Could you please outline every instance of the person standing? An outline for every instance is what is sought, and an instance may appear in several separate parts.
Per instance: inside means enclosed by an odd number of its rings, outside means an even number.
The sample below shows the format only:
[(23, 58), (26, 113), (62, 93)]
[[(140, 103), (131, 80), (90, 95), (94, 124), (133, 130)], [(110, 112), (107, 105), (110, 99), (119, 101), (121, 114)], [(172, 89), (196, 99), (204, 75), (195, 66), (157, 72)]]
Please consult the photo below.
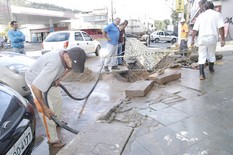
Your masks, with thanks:
[[(128, 24), (129, 23), (125, 21), (127, 21), (126, 19), (124, 22), (119, 25), (119, 29), (120, 33), (118, 44), (118, 57), (119, 55), (118, 60), (118, 65), (123, 65), (123, 56), (124, 54), (123, 47), (125, 44), (125, 28)], [(124, 49), (125, 51), (125, 48)]]
[(107, 46), (108, 52), (107, 56), (104, 61), (104, 69), (105, 71), (109, 71), (109, 67), (111, 67), (111, 69), (119, 69), (118, 66), (117, 57), (116, 59), (118, 47), (118, 42), (120, 33), (118, 27), (117, 27), (121, 21), (119, 17), (115, 18), (113, 22), (105, 27), (102, 31), (102, 32), (104, 36), (107, 40)]
[[(46, 134), (48, 139), (48, 143), (53, 147), (59, 148), (64, 146), (66, 144), (59, 140), (56, 128), (56, 124), (51, 120), (51, 116), (57, 116), (58, 120), (61, 115), (62, 102), (60, 90), (57, 86), (58, 86), (60, 81), (69, 71), (73, 70), (73, 72), (82, 73), (84, 70), (84, 66), (86, 59), (86, 55), (83, 49), (76, 47), (66, 50), (61, 50), (58, 52), (50, 52), (46, 53), (37, 59), (33, 65), (29, 68), (25, 74), (25, 81), (29, 86), (31, 90), (37, 110), (46, 130)], [(47, 92), (47, 99), (48, 103), (45, 102), (44, 93)]]
[(181, 39), (180, 44), (180, 51), (182, 56), (183, 56), (187, 55), (188, 47), (188, 37), (189, 29), (187, 24), (186, 23), (185, 19), (181, 19), (180, 21), (181, 25), (181, 30), (180, 35)]
[(205, 3), (208, 1), (206, 0), (200, 0), (198, 3), (200, 10), (200, 14), (204, 12), (205, 10)]
[(8, 36), (11, 42), (11, 47), (13, 48), (13, 52), (22, 53), (20, 54), (25, 54), (24, 46), (25, 36), (19, 29), (18, 31), (18, 25), (17, 21), (11, 21), (10, 25), (12, 29), (13, 30), (9, 30), (8, 32)]
[[(126, 34), (125, 29), (124, 27), (124, 38), (122, 46), (122, 56), (124, 56), (125, 52), (126, 40), (125, 32)], [(124, 22), (123, 22), (126, 28), (127, 25), (128, 27), (128, 20), (124, 20)], [(122, 57), (122, 61), (124, 64), (125, 61), (123, 57)]]
[(215, 53), (216, 48), (219, 37), (219, 33), (220, 35), (220, 39), (221, 39), (220, 43), (222, 48), (225, 44), (224, 31), (224, 22), (222, 16), (219, 12), (215, 11), (214, 10), (214, 5), (212, 2), (208, 1), (205, 5), (205, 9), (206, 11), (201, 14), (197, 17), (196, 23), (194, 24), (192, 36), (192, 41), (191, 45), (193, 46), (195, 42), (195, 37), (198, 31), (199, 33), (197, 42), (198, 48), (198, 53), (199, 55), (198, 60), (200, 75), (200, 80), (204, 80), (206, 77), (205, 78), (204, 66), (206, 62), (206, 59), (209, 63), (209, 70), (212, 74), (215, 70), (214, 69), (214, 64), (216, 60)]

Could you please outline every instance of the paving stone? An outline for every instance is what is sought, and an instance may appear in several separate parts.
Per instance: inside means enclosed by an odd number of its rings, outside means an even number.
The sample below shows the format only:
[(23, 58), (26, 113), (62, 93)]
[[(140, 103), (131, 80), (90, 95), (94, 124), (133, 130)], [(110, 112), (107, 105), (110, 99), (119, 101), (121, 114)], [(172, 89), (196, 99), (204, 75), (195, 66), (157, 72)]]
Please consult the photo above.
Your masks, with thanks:
[(170, 107), (168, 107), (157, 111), (150, 109), (151, 110), (146, 109), (144, 110), (140, 110), (139, 113), (145, 116), (147, 116), (155, 120), (156, 120), (165, 125), (168, 125), (182, 120), (188, 117), (189, 117), (189, 115), (185, 113)]
[(152, 80), (148, 80), (146, 81), (138, 81), (134, 83), (127, 89), (125, 91), (126, 96), (135, 97), (140, 97), (144, 96), (151, 90), (154, 85), (154, 82)]
[(95, 123), (87, 125), (68, 145), (67, 145), (62, 148), (57, 154), (58, 155), (90, 155), (94, 154), (109, 155), (120, 155), (124, 148), (131, 134), (133, 129), (129, 127), (127, 127), (120, 125), (101, 123)]
[(232, 137), (228, 135), (223, 132), (221, 132), (213, 136), (211, 136), (209, 137), (197, 144), (189, 147), (184, 150), (181, 151), (177, 154), (190, 154), (195, 155), (200, 154), (217, 155), (232, 155), (233, 153), (233, 146)]
[(164, 84), (168, 82), (176, 80), (180, 78), (181, 78), (181, 72), (177, 71), (178, 70), (166, 69), (163, 74), (159, 75), (158, 73), (155, 73), (149, 76), (148, 79), (152, 80), (157, 83), (160, 84)]

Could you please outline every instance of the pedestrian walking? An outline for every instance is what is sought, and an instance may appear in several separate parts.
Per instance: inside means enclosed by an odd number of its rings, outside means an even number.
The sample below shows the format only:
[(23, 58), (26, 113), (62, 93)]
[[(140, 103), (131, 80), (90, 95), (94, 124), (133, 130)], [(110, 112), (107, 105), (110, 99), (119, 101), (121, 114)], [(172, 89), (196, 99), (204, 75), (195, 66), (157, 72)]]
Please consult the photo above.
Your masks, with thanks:
[(25, 36), (18, 28), (18, 24), (17, 21), (11, 21), (10, 25), (12, 29), (8, 31), (8, 36), (10, 40), (11, 44), (12, 49), (13, 47), (13, 52), (24, 54), (25, 54), (24, 46)]
[(222, 48), (225, 44), (224, 29), (224, 22), (221, 14), (218, 12), (214, 10), (214, 5), (212, 2), (208, 1), (205, 5), (205, 10), (207, 10), (198, 16), (193, 28), (192, 38), (192, 42), (191, 45), (193, 46), (195, 42), (195, 37), (198, 31), (198, 33), (199, 33), (197, 41), (198, 49), (198, 55), (199, 53), (198, 61), (200, 73), (200, 80), (204, 80), (206, 77), (205, 78), (204, 66), (206, 62), (206, 59), (209, 63), (209, 70), (212, 74), (215, 70), (214, 69), (214, 64), (216, 60), (215, 53), (217, 44), (219, 37), (219, 33), (220, 35), (220, 43)]
[[(53, 147), (60, 148), (58, 147), (62, 147), (66, 144), (59, 140), (56, 128), (56, 124), (51, 120), (51, 116), (57, 116), (59, 120), (61, 115), (62, 103), (60, 89), (57, 87), (60, 81), (69, 71), (73, 70), (74, 72), (81, 73), (84, 71), (84, 66), (86, 59), (86, 55), (83, 49), (75, 47), (68, 50), (60, 50), (60, 52), (50, 52), (46, 53), (37, 59), (35, 63), (29, 68), (25, 75), (26, 84), (27, 83), (31, 89), (34, 100), (37, 110), (46, 130), (46, 134), (48, 139), (48, 143)], [(47, 99), (49, 107), (46, 105), (43, 93), (48, 92)]]
[(120, 22), (120, 18), (118, 17), (116, 18), (115, 18), (113, 22), (105, 27), (102, 31), (102, 32), (104, 36), (107, 40), (107, 45), (108, 53), (105, 59), (104, 60), (104, 69), (105, 71), (109, 71), (109, 67), (111, 67), (111, 69), (119, 69), (118, 66), (117, 57), (118, 43), (120, 32), (117, 26), (118, 26)]

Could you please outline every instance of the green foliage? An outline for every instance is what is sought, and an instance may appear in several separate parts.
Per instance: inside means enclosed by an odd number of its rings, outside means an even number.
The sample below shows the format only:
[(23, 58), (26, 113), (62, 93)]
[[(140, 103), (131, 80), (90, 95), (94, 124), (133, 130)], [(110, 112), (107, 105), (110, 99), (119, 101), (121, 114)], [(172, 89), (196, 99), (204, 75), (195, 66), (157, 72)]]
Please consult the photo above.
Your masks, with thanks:
[(164, 22), (166, 25), (170, 25), (170, 20), (169, 19), (165, 19)]
[(155, 29), (158, 30), (165, 30), (166, 29), (166, 25), (164, 21), (156, 20), (154, 22)]
[(5, 31), (0, 32), (0, 36), (8, 36), (8, 32), (10, 29), (10, 27), (7, 27), (3, 30)]
[(179, 14), (174, 10), (172, 10), (171, 19), (172, 17), (172, 24), (174, 25), (178, 25), (179, 19)]

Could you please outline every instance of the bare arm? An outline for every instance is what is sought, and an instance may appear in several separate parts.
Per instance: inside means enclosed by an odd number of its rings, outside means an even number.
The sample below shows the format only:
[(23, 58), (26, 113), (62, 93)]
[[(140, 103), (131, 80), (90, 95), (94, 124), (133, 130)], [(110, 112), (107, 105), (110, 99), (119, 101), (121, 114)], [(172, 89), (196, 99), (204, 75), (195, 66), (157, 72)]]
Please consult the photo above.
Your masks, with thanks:
[(197, 31), (195, 30), (193, 30), (192, 35), (192, 40), (191, 45), (193, 46), (195, 42), (195, 38), (197, 34)]
[(220, 27), (222, 28), (219, 28), (219, 33), (221, 37), (221, 44), (220, 42), (222, 48), (225, 44), (225, 40), (224, 27)]
[(44, 101), (42, 94), (42, 93), (36, 86), (32, 85), (31, 88), (33, 92), (33, 93), (35, 96), (37, 100), (41, 106), (43, 110), (44, 115), (48, 117), (50, 119), (52, 118), (50, 117), (55, 115), (55, 114), (52, 110), (48, 108)]
[(109, 39), (107, 34), (103, 29), (102, 32), (105, 38), (110, 41), (110, 37)]

